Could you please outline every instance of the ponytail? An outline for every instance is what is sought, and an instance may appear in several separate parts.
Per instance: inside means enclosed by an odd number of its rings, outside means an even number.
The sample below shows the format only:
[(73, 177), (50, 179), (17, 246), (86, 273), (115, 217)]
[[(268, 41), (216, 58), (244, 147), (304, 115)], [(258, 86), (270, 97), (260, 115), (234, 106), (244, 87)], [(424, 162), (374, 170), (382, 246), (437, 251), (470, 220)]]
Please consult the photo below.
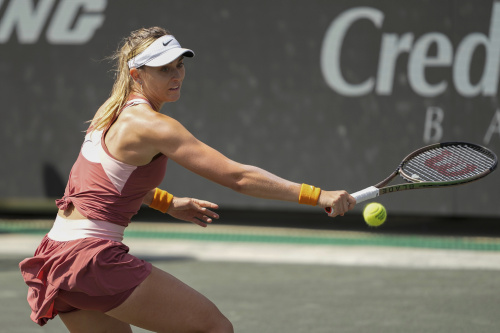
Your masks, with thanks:
[(159, 27), (153, 27), (151, 28), (143, 28), (132, 32), (131, 35), (123, 40), (122, 44), (118, 49), (109, 59), (116, 62), (115, 73), (115, 81), (109, 98), (103, 107), (102, 111), (92, 120), (91, 126), (93, 130), (103, 130), (112, 120), (116, 115), (119, 110), (121, 110), (126, 103), (133, 89), (134, 82), (130, 74), (130, 70), (127, 63), (131, 59), (143, 51), (157, 39), (165, 35), (171, 34), (164, 29)]

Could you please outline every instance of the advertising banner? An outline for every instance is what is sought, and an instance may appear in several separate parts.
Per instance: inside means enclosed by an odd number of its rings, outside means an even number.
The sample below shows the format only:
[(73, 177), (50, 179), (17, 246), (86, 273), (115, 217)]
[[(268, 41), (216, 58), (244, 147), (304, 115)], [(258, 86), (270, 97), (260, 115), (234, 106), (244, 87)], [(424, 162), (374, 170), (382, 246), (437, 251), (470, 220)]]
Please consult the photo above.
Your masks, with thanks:
[[(467, 141), (486, 146), (500, 155), (500, 108), (499, 101), (500, 55), (500, 2), (468, 0), (414, 0), (397, 2), (391, 0), (297, 1), (242, 1), (24, 0), (0, 0), (0, 94), (2, 119), (0, 126), (2, 161), (0, 165), (0, 199), (57, 198), (62, 196), (69, 173), (80, 149), (88, 122), (110, 93), (113, 82), (113, 63), (107, 59), (130, 32), (143, 27), (160, 26), (169, 30), (183, 46), (194, 50), (196, 57), (185, 60), (186, 73), (180, 101), (163, 106), (162, 112), (178, 120), (200, 140), (238, 162), (255, 165), (292, 181), (311, 184), (326, 189), (343, 189), (353, 192), (374, 184), (392, 172), (406, 155), (421, 146), (444, 141)], [(391, 213), (448, 216), (500, 216), (500, 175), (498, 171), (487, 178), (469, 185), (445, 189), (412, 191), (384, 196), (379, 199)], [(252, 198), (238, 194), (202, 178), (170, 161), (162, 186), (175, 195), (195, 197), (216, 202), (223, 208), (264, 209), (312, 209), (294, 204)]]

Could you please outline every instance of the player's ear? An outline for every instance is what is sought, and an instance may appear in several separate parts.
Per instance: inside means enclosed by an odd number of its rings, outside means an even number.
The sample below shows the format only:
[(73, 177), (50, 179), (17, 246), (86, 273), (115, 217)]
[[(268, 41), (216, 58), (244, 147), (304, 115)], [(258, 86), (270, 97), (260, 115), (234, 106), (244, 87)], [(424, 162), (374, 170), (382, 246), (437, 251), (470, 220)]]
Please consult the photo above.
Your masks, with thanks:
[(138, 84), (142, 84), (142, 81), (140, 75), (140, 71), (136, 68), (131, 68), (130, 70), (130, 74), (134, 81), (140, 83)]

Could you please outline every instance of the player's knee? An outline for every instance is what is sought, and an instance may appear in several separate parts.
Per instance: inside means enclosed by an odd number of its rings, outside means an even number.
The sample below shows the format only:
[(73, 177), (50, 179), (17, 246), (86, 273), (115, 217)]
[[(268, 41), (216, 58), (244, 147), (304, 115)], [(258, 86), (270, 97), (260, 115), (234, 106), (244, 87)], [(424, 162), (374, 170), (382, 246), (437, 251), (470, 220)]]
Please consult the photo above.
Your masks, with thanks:
[(212, 324), (209, 329), (204, 332), (207, 333), (233, 333), (234, 331), (232, 323), (223, 315), (221, 313), (221, 315), (216, 318), (216, 319), (212, 321)]
[(219, 326), (217, 331), (214, 331), (214, 333), (234, 333), (233, 325), (232, 324), (228, 319), (224, 317), (224, 319), (219, 322)]

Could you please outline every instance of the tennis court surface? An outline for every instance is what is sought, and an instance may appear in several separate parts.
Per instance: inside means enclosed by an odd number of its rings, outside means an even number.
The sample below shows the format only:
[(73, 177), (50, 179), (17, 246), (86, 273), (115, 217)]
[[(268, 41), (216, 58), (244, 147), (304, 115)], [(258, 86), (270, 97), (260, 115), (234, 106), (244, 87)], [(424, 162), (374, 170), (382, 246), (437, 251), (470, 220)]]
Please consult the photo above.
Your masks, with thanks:
[[(169, 272), (209, 297), (233, 323), (237, 333), (284, 333), (371, 332), (375, 333), (460, 332), (498, 332), (500, 300), (500, 238), (497, 234), (457, 235), (380, 232), (368, 228), (356, 230), (330, 230), (217, 224), (205, 229), (190, 224), (133, 222), (127, 230), (124, 241), (131, 249), (131, 253), (151, 261), (155, 265)], [(51, 220), (18, 220), (0, 219), (0, 278), (2, 282), (0, 310), (1, 332), (67, 332), (58, 317), (41, 328), (30, 321), (25, 287), (16, 264), (31, 254), (42, 236), (50, 228)], [(147, 332), (135, 327), (133, 332)]]

